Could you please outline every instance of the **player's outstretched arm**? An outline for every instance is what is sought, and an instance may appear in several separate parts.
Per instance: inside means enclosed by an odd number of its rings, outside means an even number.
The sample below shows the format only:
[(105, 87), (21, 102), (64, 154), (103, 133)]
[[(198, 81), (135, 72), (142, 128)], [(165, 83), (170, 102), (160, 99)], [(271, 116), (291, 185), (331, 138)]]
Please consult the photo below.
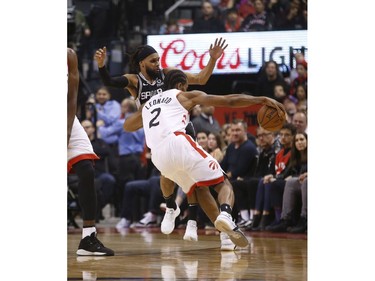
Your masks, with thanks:
[(115, 77), (111, 77), (107, 70), (105, 65), (106, 53), (106, 47), (105, 47), (98, 49), (95, 53), (94, 58), (98, 65), (99, 74), (102, 81), (105, 86), (108, 86), (118, 88), (122, 88), (122, 89), (128, 86), (129, 85), (129, 81), (126, 75)]
[(194, 74), (186, 72), (185, 73), (187, 76), (188, 80), (188, 84), (194, 84), (205, 85), (209, 79), (212, 74), (216, 64), (217, 59), (219, 59), (222, 55), (225, 49), (227, 48), (228, 44), (225, 44), (226, 40), (222, 38), (216, 38), (216, 39), (213, 45), (212, 43), (209, 50), (210, 58), (207, 64), (198, 74)]
[(205, 105), (209, 105), (219, 107), (245, 107), (258, 104), (265, 105), (275, 108), (278, 112), (279, 116), (283, 118), (286, 116), (286, 112), (284, 106), (280, 103), (273, 99), (263, 96), (256, 97), (254, 96), (243, 94), (217, 95), (210, 95), (205, 93), (201, 91), (192, 91), (188, 92), (184, 92), (182, 95), (188, 99), (182, 100), (182, 103), (185, 103), (189, 108), (195, 106), (196, 104)]

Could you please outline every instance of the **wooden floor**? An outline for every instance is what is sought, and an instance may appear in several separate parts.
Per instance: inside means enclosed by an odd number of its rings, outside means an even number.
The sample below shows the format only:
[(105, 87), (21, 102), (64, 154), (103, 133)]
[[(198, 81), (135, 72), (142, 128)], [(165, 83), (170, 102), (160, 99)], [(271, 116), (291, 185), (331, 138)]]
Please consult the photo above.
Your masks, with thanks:
[(81, 237), (81, 229), (68, 229), (68, 257), (67, 266), (68, 280), (104, 280), (108, 281), (131, 280), (237, 280), (272, 281), (307, 281), (307, 234), (275, 234), (267, 232), (245, 232), (250, 243), (249, 247), (234, 251), (221, 251), (219, 233), (214, 230), (198, 230), (199, 242), (183, 241), (184, 229), (176, 229), (171, 235), (165, 235), (160, 232), (160, 228), (130, 229), (119, 232), (115, 229), (115, 223), (102, 226), (98, 225), (98, 238), (107, 246), (115, 251), (115, 257), (80, 257), (75, 254)]

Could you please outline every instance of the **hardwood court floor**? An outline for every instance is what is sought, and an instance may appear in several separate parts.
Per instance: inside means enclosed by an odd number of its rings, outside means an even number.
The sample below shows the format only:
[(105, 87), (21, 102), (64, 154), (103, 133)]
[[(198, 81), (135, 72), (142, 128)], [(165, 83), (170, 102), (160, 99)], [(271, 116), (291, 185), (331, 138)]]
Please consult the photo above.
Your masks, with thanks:
[(267, 232), (245, 232), (250, 242), (249, 247), (234, 251), (221, 251), (219, 233), (214, 230), (198, 230), (199, 242), (184, 241), (182, 238), (184, 234), (184, 229), (176, 229), (171, 235), (165, 235), (160, 232), (160, 228), (145, 228), (129, 229), (119, 232), (115, 229), (114, 225), (97, 226), (99, 239), (107, 246), (115, 251), (115, 257), (80, 257), (75, 254), (81, 237), (81, 229), (68, 230), (68, 256), (67, 266), (68, 280), (112, 281), (127, 280), (217, 280), (292, 281), (307, 281), (307, 234), (275, 234)]

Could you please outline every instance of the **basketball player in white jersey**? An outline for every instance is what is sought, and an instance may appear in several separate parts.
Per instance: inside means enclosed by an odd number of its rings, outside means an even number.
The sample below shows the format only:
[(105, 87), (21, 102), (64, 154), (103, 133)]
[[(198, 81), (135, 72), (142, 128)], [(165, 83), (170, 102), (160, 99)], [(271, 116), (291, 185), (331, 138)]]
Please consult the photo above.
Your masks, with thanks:
[(95, 224), (96, 209), (97, 205), (96, 192), (94, 184), (94, 173), (93, 160), (100, 159), (94, 152), (90, 141), (84, 129), (76, 116), (79, 79), (78, 64), (76, 53), (73, 49), (67, 48), (68, 68), (68, 99), (67, 122), (67, 136), (68, 146), (67, 150), (68, 158), (68, 172), (72, 172), (76, 173), (79, 179), (78, 188), (78, 196), (83, 218), (82, 239), (78, 247), (77, 255), (89, 256), (93, 255), (106, 256), (114, 256), (114, 251), (105, 247), (98, 239)]
[[(282, 104), (272, 99), (265, 97), (255, 97), (243, 94), (223, 95), (208, 95), (201, 91), (192, 91), (186, 92), (188, 86), (187, 77), (181, 70), (172, 70), (167, 74), (164, 82), (166, 91), (156, 95), (143, 105), (142, 112), (138, 111), (132, 118), (130, 124), (137, 127), (144, 126), (147, 146), (151, 149), (151, 159), (154, 164), (165, 177), (170, 179), (178, 184), (187, 195), (195, 190), (199, 191), (212, 185), (217, 193), (221, 212), (217, 217), (214, 224), (218, 230), (227, 234), (235, 245), (245, 248), (248, 244), (247, 239), (233, 221), (231, 214), (234, 201), (233, 191), (229, 181), (224, 177), (224, 173), (216, 160), (193, 140), (184, 130), (189, 119), (189, 111), (196, 105), (210, 105), (218, 107), (244, 107), (259, 104), (271, 106), (277, 109), (279, 115), (285, 118), (286, 113)], [(133, 130), (135, 128), (124, 125), (125, 129)]]
[[(117, 77), (111, 77), (105, 67), (106, 51), (106, 46), (97, 50), (94, 57), (98, 64), (99, 72), (103, 85), (119, 88), (127, 89), (136, 100), (138, 108), (150, 99), (154, 94), (161, 94), (165, 76), (169, 71), (177, 69), (172, 67), (160, 69), (160, 59), (159, 55), (154, 48), (148, 45), (141, 45), (132, 55), (130, 59), (130, 68), (133, 73), (127, 74)], [(213, 71), (217, 61), (221, 56), (228, 45), (225, 39), (220, 38), (215, 40), (214, 44), (210, 46), (209, 52), (210, 58), (206, 66), (197, 74), (185, 72), (189, 84), (197, 84), (202, 85), (206, 84)], [(173, 223), (180, 212), (179, 207), (175, 204), (174, 183), (162, 175), (160, 179), (160, 184), (163, 195), (166, 201), (167, 207), (165, 216), (168, 216)], [(200, 204), (205, 213), (211, 218), (216, 218), (216, 212), (212, 212), (217, 208), (217, 204), (212, 196), (202, 196)], [(163, 233), (168, 234), (173, 231), (175, 225), (165, 224), (167, 220), (163, 220), (160, 228)], [(188, 239), (196, 240), (197, 227), (188, 223), (186, 233), (190, 233), (193, 235)], [(224, 241), (225, 237), (222, 237), (222, 249), (225, 250), (233, 249), (234, 245)], [(194, 130), (190, 122), (187, 129), (191, 135)], [(188, 198), (189, 203), (193, 203), (191, 197)], [(125, 123), (129, 122), (126, 119)]]

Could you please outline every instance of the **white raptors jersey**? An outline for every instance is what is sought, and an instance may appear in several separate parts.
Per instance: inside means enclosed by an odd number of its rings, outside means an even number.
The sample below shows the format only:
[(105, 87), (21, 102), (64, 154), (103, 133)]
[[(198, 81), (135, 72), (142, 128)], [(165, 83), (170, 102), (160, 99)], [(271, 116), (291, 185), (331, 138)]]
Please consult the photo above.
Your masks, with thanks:
[(185, 132), (185, 129), (189, 121), (189, 113), (180, 103), (177, 98), (177, 95), (182, 91), (175, 89), (171, 89), (156, 95), (151, 98), (146, 102), (144, 104), (142, 111), (143, 127), (145, 132), (146, 144), (151, 150), (158, 146), (169, 134), (176, 132)]

